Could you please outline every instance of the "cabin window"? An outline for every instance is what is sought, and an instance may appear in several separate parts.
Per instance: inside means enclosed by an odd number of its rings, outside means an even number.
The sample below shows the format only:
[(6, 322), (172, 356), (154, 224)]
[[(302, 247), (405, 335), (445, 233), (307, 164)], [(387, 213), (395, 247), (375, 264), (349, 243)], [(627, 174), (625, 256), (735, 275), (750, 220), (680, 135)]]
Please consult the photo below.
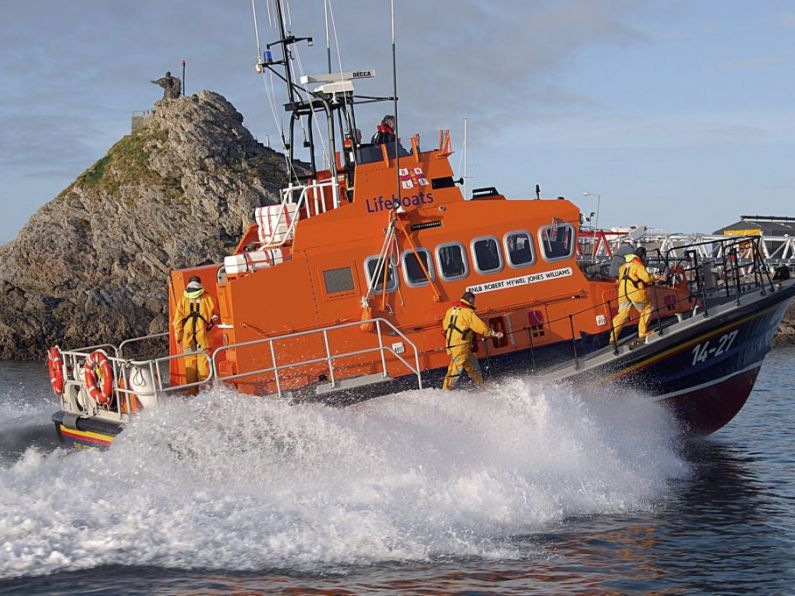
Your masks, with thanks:
[(506, 234), (504, 238), (504, 243), (508, 262), (512, 267), (516, 268), (528, 266), (535, 262), (535, 257), (532, 243), (532, 239), (529, 233), (524, 231), (518, 231)]
[(332, 269), (323, 271), (323, 277), (325, 288), (327, 294), (333, 294), (343, 292), (349, 292), (354, 290), (354, 282), (351, 268), (347, 267)]
[(554, 225), (542, 227), (539, 231), (539, 239), (545, 260), (550, 261), (554, 261), (568, 258), (572, 256), (574, 252), (574, 241), (575, 235), (573, 225), (566, 223), (563, 223)]
[(373, 290), (377, 292), (383, 291), (384, 285), (384, 278), (386, 273), (386, 292), (393, 292), (397, 287), (397, 281), (394, 269), (394, 264), (391, 259), (386, 259), (386, 271), (379, 256), (372, 256), (367, 259), (365, 263), (365, 271), (367, 275), (368, 283), (372, 281), (376, 274), (378, 277), (373, 286)]
[(427, 285), (429, 284), (428, 279), (423, 271), (423, 266), (432, 280), (434, 274), (429, 250), (422, 248), (418, 248), (416, 255), (413, 250), (408, 250), (403, 253), (403, 259), (404, 279), (409, 286), (416, 287)]
[(502, 260), (497, 239), (493, 237), (481, 237), (472, 241), (471, 246), (476, 270), (480, 273), (489, 273), (498, 271), (502, 269)]
[(463, 245), (458, 242), (440, 245), (436, 249), (436, 255), (441, 277), (446, 281), (450, 281), (466, 277), (468, 273), (468, 265)]

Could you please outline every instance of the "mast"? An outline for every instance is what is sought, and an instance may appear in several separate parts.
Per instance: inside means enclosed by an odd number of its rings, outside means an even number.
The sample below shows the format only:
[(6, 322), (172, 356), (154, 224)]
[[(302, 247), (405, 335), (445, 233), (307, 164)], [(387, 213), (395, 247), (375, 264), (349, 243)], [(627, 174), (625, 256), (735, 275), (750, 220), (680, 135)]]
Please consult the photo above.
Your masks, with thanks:
[[(295, 92), (293, 86), (294, 84), (292, 74), (292, 70), (288, 46), (297, 40), (291, 35), (288, 39), (285, 23), (282, 0), (276, 0), (276, 4), (280, 33), (281, 37), (278, 43), (282, 44), (282, 49), (288, 93), (290, 103), (295, 103)], [(291, 144), (292, 146), (292, 137)]]
[[(316, 177), (318, 169), (315, 152), (316, 135), (314, 134), (315, 112), (325, 113), (327, 129), (322, 136), (328, 136), (329, 168), (332, 178), (337, 179), (337, 140), (350, 139), (353, 146), (359, 143), (356, 133), (355, 104), (360, 103), (369, 103), (394, 99), (394, 108), (397, 115), (396, 92), (394, 98), (355, 95), (353, 83), (356, 79), (375, 77), (375, 71), (371, 69), (344, 72), (332, 73), (331, 46), (331, 33), (330, 28), (333, 24), (333, 10), (329, 0), (324, 0), (326, 27), (326, 66), (329, 73), (320, 75), (301, 75), (299, 84), (294, 78), (291, 46), (303, 41), (312, 45), (312, 37), (297, 37), (287, 29), (286, 12), (289, 7), (281, 0), (275, 0), (280, 39), (266, 45), (267, 51), (257, 59), (256, 71), (261, 73), (267, 70), (287, 84), (288, 102), (283, 106), (290, 115), (289, 140), (284, 142), (286, 150), (287, 172), (291, 182), (300, 186), (302, 179)], [(295, 155), (295, 124), (302, 121), (306, 116), (309, 129), (303, 145), (309, 149), (311, 170), (308, 175), (299, 175), (293, 166)], [(341, 155), (344, 166), (343, 172), (348, 177), (348, 187), (352, 186), (356, 162), (356, 146), (348, 155), (343, 141)], [(274, 60), (269, 49), (276, 44), (282, 46), (282, 60)], [(393, 85), (396, 91), (394, 16), (393, 18)], [(333, 187), (335, 206), (338, 206), (338, 190), (336, 182)], [(254, 11), (257, 42), (259, 49), (259, 38), (256, 26), (256, 11)], [(395, 154), (399, 161), (397, 139), (396, 135)], [(400, 195), (399, 172), (396, 178), (398, 185), (397, 191)], [(283, 74), (278, 70), (276, 66), (284, 66)], [(338, 123), (339, 129), (334, 131)]]
[(325, 31), (326, 37), (327, 66), (329, 75), (332, 73), (332, 63), (330, 43), (329, 20), (329, 11), (328, 0), (324, 0)]

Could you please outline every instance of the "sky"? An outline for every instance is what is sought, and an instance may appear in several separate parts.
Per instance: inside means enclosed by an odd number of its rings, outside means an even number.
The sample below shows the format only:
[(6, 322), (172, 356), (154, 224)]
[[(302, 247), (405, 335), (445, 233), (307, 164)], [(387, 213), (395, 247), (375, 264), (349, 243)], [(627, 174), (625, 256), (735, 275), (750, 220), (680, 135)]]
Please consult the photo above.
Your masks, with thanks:
[[(598, 210), (600, 227), (643, 225), (671, 232), (710, 232), (747, 214), (795, 216), (795, 2), (767, 0), (743, 3), (714, 0), (395, 0), (400, 131), (405, 140), (415, 131), (434, 139), (439, 128), (450, 128), (456, 153), (450, 160), (460, 176), (464, 118), (468, 122), (467, 169), (469, 187), (493, 186), (511, 198), (532, 197), (537, 183), (545, 197), (566, 196), (587, 214)], [(223, 94), (244, 115), (244, 123), (260, 141), (278, 149), (278, 127), (268, 102), (268, 80), (254, 71), (257, 54), (251, 0), (69, 0), (0, 0), (0, 244), (12, 239), (28, 218), (129, 132), (132, 112), (150, 109), (163, 92), (149, 81), (169, 71), (178, 76), (185, 59), (187, 93), (205, 89)], [(389, 0), (330, 0), (338, 45), (332, 41), (335, 69), (375, 68), (378, 76), (357, 87), (362, 94), (391, 95), (392, 87)], [(304, 72), (325, 72), (324, 0), (289, 0), (290, 24), (295, 36), (314, 36), (314, 47), (298, 46)], [(360, 108), (356, 119), (367, 138), (391, 103)], [(255, 0), (261, 44), (277, 39), (264, 0)]]

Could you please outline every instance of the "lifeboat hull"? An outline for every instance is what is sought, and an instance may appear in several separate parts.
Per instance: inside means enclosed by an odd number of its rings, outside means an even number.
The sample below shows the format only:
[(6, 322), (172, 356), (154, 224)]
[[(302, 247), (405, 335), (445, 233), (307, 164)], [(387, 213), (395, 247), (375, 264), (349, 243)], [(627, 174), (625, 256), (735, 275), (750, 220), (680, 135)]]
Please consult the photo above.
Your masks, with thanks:
[(662, 402), (669, 406), (689, 434), (704, 435), (714, 432), (728, 423), (742, 408), (751, 392), (765, 356), (770, 351), (772, 340), (795, 292), (795, 285), (791, 282), (777, 291), (721, 307), (708, 317), (698, 314), (693, 319), (667, 329), (664, 334), (633, 350), (622, 347), (618, 356), (596, 356), (586, 360), (578, 367), (572, 366), (545, 376), (551, 380), (567, 381), (578, 387), (593, 388), (611, 385), (640, 391), (651, 399)]
[[(531, 374), (546, 382), (566, 382), (583, 391), (603, 390), (610, 386), (637, 391), (670, 407), (687, 434), (706, 435), (718, 430), (734, 418), (749, 397), (765, 356), (770, 350), (773, 337), (795, 292), (794, 280), (777, 291), (762, 295), (744, 296), (739, 305), (733, 303), (713, 309), (708, 317), (698, 313), (687, 320), (665, 328), (660, 336), (654, 335), (652, 341), (631, 350), (624, 343), (616, 356), (611, 347), (593, 350), (597, 346), (606, 344), (606, 338), (598, 336), (492, 357), (483, 348), (478, 355), (487, 378), (497, 378), (510, 374)], [(72, 417), (61, 410), (52, 417), (62, 442), (80, 447), (108, 447), (123, 428), (123, 424), (89, 417)], [(288, 397), (295, 401), (315, 401), (337, 406), (347, 405), (383, 395), (416, 388), (416, 377), (411, 375), (319, 394), (311, 386)], [(446, 369), (436, 369), (423, 372), (423, 386), (439, 388)], [(545, 369), (545, 362), (568, 362), (564, 365)], [(577, 351), (577, 362), (571, 357)]]
[(108, 448), (123, 428), (122, 424), (91, 417), (77, 417), (63, 411), (59, 411), (52, 415), (52, 420), (59, 438), (65, 445), (78, 448)]

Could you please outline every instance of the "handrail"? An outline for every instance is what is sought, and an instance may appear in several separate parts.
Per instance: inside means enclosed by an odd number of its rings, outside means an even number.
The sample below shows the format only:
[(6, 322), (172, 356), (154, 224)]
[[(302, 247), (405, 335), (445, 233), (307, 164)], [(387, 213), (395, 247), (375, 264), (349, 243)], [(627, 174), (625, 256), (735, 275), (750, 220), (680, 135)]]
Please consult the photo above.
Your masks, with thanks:
[[(335, 206), (338, 206), (339, 181), (335, 176), (326, 180), (318, 181), (313, 179), (311, 184), (295, 185), (291, 184), (286, 188), (280, 191), (281, 196), (280, 209), (278, 216), (278, 222), (284, 218), (287, 204), (292, 204), (296, 206), (296, 216), (292, 218), (290, 225), (282, 240), (278, 242), (269, 242), (261, 244), (261, 248), (273, 248), (282, 246), (294, 235), (302, 207), (306, 207), (307, 218), (313, 217), (309, 206), (308, 191), (311, 187), (314, 195), (315, 215), (319, 214), (318, 204), (323, 206), (322, 212), (326, 213), (325, 201), (321, 192), (321, 199), (318, 203), (317, 191), (331, 187)], [(293, 196), (296, 191), (301, 191), (297, 201), (293, 200)]]
[(207, 383), (214, 377), (213, 373), (212, 366), (208, 366), (209, 371), (207, 376), (194, 382), (177, 385), (172, 385), (164, 384), (160, 368), (160, 364), (188, 357), (204, 355), (208, 360), (208, 364), (212, 365), (211, 357), (206, 351), (200, 350), (184, 352), (147, 360), (131, 360), (125, 362), (137, 366), (154, 366), (153, 375), (153, 379), (157, 378), (157, 387), (158, 391), (165, 393), (199, 386)]
[[(320, 328), (222, 346), (216, 349), (212, 354), (213, 374), (218, 380), (231, 380), (256, 375), (273, 373), (276, 387), (276, 392), (279, 397), (283, 395), (279, 373), (280, 370), (297, 368), (323, 362), (328, 363), (330, 386), (334, 387), (337, 382), (334, 375), (334, 361), (343, 358), (377, 352), (381, 353), (382, 373), (385, 379), (388, 375), (385, 352), (389, 352), (417, 377), (418, 388), (422, 389), (422, 382), (419, 358), (419, 351), (414, 343), (391, 322), (382, 318), (376, 318), (366, 321), (356, 321)], [(273, 366), (224, 376), (218, 374), (219, 355), (230, 350), (264, 344), (269, 344)], [(374, 322), (378, 339), (378, 347), (332, 354), (328, 332)], [(275, 342), (318, 334), (323, 336), (325, 348), (325, 356), (281, 364), (277, 364)], [(384, 345), (381, 325), (384, 325), (402, 339), (414, 351), (414, 367), (390, 346)]]
[(62, 355), (68, 354), (78, 356), (87, 356), (91, 354), (94, 350), (101, 349), (110, 348), (113, 350), (114, 356), (118, 357), (119, 348), (118, 348), (113, 344), (107, 343), (102, 344), (98, 344), (79, 348), (70, 350), (61, 350)]
[(120, 358), (123, 356), (123, 350), (125, 346), (151, 339), (168, 336), (170, 332), (163, 332), (161, 333), (151, 334), (127, 339), (121, 342), (119, 345), (117, 353)]

